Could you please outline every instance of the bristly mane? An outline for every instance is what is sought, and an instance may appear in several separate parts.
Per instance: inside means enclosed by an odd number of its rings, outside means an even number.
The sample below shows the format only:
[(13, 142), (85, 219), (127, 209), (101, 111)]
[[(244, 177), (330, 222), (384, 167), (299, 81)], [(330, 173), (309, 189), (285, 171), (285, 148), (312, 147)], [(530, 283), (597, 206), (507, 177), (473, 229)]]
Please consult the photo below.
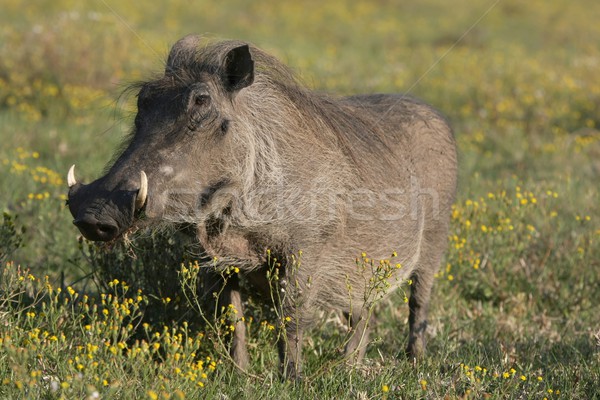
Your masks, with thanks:
[[(179, 68), (174, 76), (186, 83), (194, 82), (202, 73), (219, 74), (226, 54), (235, 47), (248, 44), (255, 64), (255, 83), (245, 90), (255, 94), (251, 108), (257, 111), (265, 104), (276, 99), (282, 100), (282, 96), (290, 102), (287, 107), (279, 107), (280, 112), (296, 111), (300, 113), (304, 127), (302, 135), (313, 133), (316, 139), (341, 149), (360, 172), (361, 165), (366, 162), (374, 162), (371, 156), (382, 162), (391, 154), (379, 123), (380, 115), (374, 115), (365, 109), (357, 110), (357, 103), (352, 104), (330, 96), (310, 90), (299, 81), (295, 73), (276, 58), (250, 44), (239, 41), (230, 40), (212, 43), (208, 42), (198, 48), (196, 53), (179, 54)], [(275, 120), (274, 124), (281, 124), (284, 120)], [(289, 135), (296, 132), (284, 132)]]

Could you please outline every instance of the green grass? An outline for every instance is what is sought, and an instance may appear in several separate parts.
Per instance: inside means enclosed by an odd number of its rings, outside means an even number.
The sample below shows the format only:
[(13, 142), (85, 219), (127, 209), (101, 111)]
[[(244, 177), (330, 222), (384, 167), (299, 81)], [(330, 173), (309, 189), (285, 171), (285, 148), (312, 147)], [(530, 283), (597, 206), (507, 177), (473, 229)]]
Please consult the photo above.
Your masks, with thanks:
[[(97, 392), (103, 398), (406, 398), (600, 398), (600, 133), (600, 83), (597, 72), (600, 66), (600, 6), (586, 1), (490, 1), (358, 2), (344, 1), (299, 3), (234, 1), (221, 4), (175, 0), (141, 8), (133, 2), (5, 1), (0, 19), (0, 208), (7, 214), (0, 231), (0, 398), (85, 398)], [(127, 250), (107, 252), (80, 242), (65, 204), (67, 167), (76, 162), (79, 177), (89, 181), (99, 176), (128, 129), (134, 112), (130, 95), (119, 96), (127, 84), (161, 71), (169, 45), (190, 31), (251, 41), (289, 63), (309, 86), (341, 94), (365, 92), (411, 92), (441, 109), (453, 123), (460, 153), (459, 195), (454, 210), (447, 258), (438, 275), (431, 307), (428, 357), (415, 366), (396, 354), (406, 345), (408, 312), (401, 291), (375, 307), (377, 321), (365, 364), (352, 369), (339, 361), (344, 332), (336, 314), (324, 314), (305, 344), (307, 379), (299, 385), (278, 380), (274, 319), (271, 311), (251, 304), (247, 316), (252, 364), (248, 374), (239, 374), (231, 364), (218, 339), (227, 340), (228, 320), (211, 327), (195, 314), (178, 287), (182, 259), (180, 238), (171, 239), (169, 251), (157, 251), (168, 240), (157, 235), (136, 240), (137, 260), (126, 256)], [(162, 270), (165, 275), (153, 281), (147, 277)]]

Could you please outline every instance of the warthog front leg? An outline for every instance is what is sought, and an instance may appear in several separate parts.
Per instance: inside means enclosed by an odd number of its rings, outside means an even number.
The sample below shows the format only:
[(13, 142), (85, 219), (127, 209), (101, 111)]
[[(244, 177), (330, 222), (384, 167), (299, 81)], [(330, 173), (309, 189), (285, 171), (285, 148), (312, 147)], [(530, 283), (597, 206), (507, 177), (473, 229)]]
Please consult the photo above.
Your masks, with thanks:
[(307, 301), (310, 297), (306, 287), (300, 287), (299, 282), (306, 282), (306, 279), (298, 278), (294, 270), (287, 274), (286, 279), (281, 281), (285, 295), (280, 299), (281, 303), (280, 314), (281, 322), (278, 342), (278, 346), (280, 363), (280, 370), (283, 378), (298, 380), (302, 379), (302, 350), (304, 329), (311, 324), (313, 314)]
[(302, 379), (302, 350), (303, 330), (295, 323), (289, 323), (286, 327), (280, 334), (278, 345), (280, 364), (280, 370), (282, 378), (298, 380)]
[(369, 316), (367, 311), (363, 311), (362, 313), (350, 314), (352, 313), (345, 313), (345, 315), (350, 324), (351, 330), (351, 336), (346, 345), (345, 351), (345, 355), (348, 360), (354, 363), (360, 363), (364, 358), (369, 340), (370, 324), (371, 326), (373, 318)]
[(237, 276), (231, 276), (225, 282), (219, 275), (209, 276), (210, 282), (208, 288), (213, 292), (217, 291), (219, 287), (222, 288), (217, 302), (218, 312), (227, 312), (232, 306), (234, 314), (232, 324), (234, 327), (233, 335), (229, 350), (231, 356), (236, 366), (243, 370), (247, 368), (249, 361), (246, 342), (246, 325), (242, 318), (244, 310)]
[(246, 343), (246, 326), (243, 317), (243, 307), (241, 295), (237, 282), (237, 278), (235, 284), (232, 288), (228, 290), (229, 304), (231, 304), (236, 312), (236, 316), (234, 324), (234, 333), (231, 344), (230, 353), (234, 361), (238, 367), (244, 370), (246, 369), (249, 363), (249, 358)]

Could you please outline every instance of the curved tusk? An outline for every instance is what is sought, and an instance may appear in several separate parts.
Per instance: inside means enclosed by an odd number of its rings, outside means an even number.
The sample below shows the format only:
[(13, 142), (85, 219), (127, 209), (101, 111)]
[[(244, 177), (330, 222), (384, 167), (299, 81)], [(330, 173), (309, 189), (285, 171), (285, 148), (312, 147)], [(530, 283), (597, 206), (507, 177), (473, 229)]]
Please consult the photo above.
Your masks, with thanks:
[(69, 170), (68, 172), (67, 179), (68, 187), (70, 188), (77, 184), (77, 182), (75, 178), (75, 174), (74, 171), (75, 165), (72, 165)]
[(141, 181), (140, 187), (136, 200), (136, 210), (137, 210), (141, 209), (144, 205), (147, 197), (148, 183), (147, 177), (144, 171), (141, 171), (140, 175)]

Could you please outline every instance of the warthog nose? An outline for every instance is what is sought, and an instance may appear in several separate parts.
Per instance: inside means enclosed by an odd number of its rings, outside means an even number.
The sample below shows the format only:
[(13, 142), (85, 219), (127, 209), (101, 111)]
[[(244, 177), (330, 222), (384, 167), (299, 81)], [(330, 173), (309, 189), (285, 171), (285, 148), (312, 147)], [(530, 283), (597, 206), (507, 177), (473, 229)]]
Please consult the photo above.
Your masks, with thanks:
[(88, 215), (83, 215), (85, 216), (75, 219), (73, 222), (79, 229), (85, 238), (94, 241), (109, 241), (117, 237), (119, 230), (117, 224), (112, 221), (99, 221), (94, 216)]

